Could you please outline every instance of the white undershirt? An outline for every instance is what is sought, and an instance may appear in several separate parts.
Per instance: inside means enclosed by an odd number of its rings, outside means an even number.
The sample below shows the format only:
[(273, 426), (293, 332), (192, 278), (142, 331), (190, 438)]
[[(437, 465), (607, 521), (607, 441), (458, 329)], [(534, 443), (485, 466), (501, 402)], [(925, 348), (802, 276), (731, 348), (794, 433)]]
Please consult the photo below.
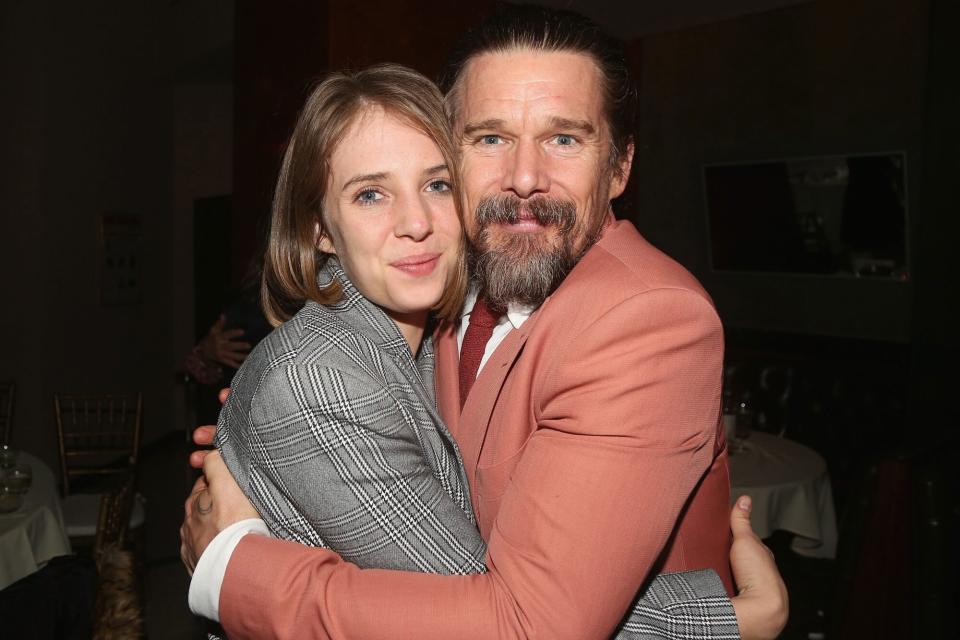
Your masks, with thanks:
[[(269, 530), (262, 519), (249, 519), (235, 523), (222, 531), (211, 541), (199, 559), (190, 583), (188, 598), (190, 610), (194, 613), (219, 622), (219, 597), (226, 569), (233, 552), (243, 536), (251, 533), (270, 536)], [(508, 307), (507, 314), (499, 319), (487, 344), (478, 369), (478, 375), (492, 354), (512, 330), (521, 326), (536, 308), (511, 303)], [(472, 290), (467, 294), (457, 335), (458, 351), (462, 348), (463, 340), (477, 296), (477, 290)]]
[(227, 565), (234, 550), (242, 538), (249, 533), (254, 533), (269, 536), (270, 532), (263, 519), (246, 519), (233, 524), (217, 534), (200, 557), (191, 580), (188, 595), (188, 602), (191, 612), (219, 622), (219, 596)]
[[(512, 329), (519, 329), (536, 308), (511, 303), (508, 306), (506, 315), (499, 318), (487, 343), (478, 370), (478, 375), (495, 350), (503, 341)], [(478, 296), (476, 290), (471, 290), (466, 297), (464, 307), (460, 317), (461, 321), (457, 332), (458, 351), (462, 349), (463, 339), (469, 324), (471, 315)]]

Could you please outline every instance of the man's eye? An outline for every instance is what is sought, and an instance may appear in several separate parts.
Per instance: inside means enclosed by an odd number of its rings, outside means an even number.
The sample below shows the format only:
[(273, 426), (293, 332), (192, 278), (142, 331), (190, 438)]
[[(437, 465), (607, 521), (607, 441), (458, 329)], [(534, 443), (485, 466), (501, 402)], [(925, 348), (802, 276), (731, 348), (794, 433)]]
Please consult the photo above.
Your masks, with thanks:
[(489, 135), (485, 135), (480, 138), (480, 142), (485, 145), (495, 145), (500, 144), (501, 140), (500, 136), (491, 134)]
[(373, 189), (366, 189), (357, 194), (355, 200), (362, 204), (373, 203), (383, 198), (383, 195)]
[(576, 141), (574, 137), (569, 135), (564, 134), (560, 134), (555, 137), (556, 143), (561, 146), (569, 146), (573, 145)]
[(427, 185), (427, 191), (436, 192), (446, 192), (451, 190), (451, 186), (450, 183), (444, 180), (434, 180)]

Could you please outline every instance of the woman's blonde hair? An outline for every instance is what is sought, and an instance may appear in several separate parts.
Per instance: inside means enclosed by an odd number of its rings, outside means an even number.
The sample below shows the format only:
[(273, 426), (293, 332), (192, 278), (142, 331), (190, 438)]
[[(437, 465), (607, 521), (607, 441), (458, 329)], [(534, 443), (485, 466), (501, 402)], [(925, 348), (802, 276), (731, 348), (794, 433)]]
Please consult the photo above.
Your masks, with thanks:
[[(462, 223), (458, 152), (445, 115), (442, 96), (434, 84), (420, 73), (401, 65), (381, 64), (356, 72), (340, 72), (330, 75), (312, 91), (301, 112), (283, 158), (273, 202), (269, 240), (265, 255), (261, 291), (262, 306), (268, 320), (275, 326), (290, 319), (308, 299), (327, 305), (338, 301), (342, 293), (336, 281), (321, 289), (317, 282), (317, 271), (330, 256), (317, 249), (316, 240), (326, 233), (322, 208), (330, 177), (330, 160), (336, 148), (355, 121), (372, 107), (377, 107), (430, 137), (438, 147), (450, 172), (457, 215)], [(442, 318), (454, 320), (462, 304), (467, 281), (464, 239), (461, 234), (458, 258), (443, 295), (433, 310)]]

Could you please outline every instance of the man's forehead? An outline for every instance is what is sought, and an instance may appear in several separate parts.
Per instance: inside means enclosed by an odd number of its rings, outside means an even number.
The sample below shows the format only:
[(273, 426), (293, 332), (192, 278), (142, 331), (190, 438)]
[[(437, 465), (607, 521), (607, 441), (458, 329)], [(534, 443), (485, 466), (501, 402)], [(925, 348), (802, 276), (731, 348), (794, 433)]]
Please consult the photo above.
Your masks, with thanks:
[(525, 105), (537, 105), (554, 110), (568, 110), (572, 113), (552, 113), (556, 117), (599, 117), (602, 105), (601, 70), (588, 54), (564, 51), (543, 52), (526, 49), (484, 53), (470, 60), (464, 70), (458, 94), (460, 115), (467, 119), (493, 117), (486, 111), (521, 107)]

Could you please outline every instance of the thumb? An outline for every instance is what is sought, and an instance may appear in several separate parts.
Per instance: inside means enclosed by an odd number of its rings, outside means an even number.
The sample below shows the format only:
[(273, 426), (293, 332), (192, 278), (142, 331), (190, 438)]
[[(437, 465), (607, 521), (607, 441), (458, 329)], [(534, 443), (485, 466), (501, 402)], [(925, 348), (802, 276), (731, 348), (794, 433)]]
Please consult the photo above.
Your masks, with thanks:
[(229, 473), (219, 451), (214, 450), (209, 452), (205, 457), (203, 461), (203, 473), (206, 480), (207, 484), (213, 485), (223, 472)]
[(731, 510), (730, 521), (730, 526), (735, 540), (746, 536), (750, 537), (755, 535), (752, 528), (750, 520), (750, 516), (752, 509), (752, 499), (748, 496), (744, 495), (739, 497), (735, 505)]
[(731, 511), (730, 521), (733, 538), (730, 555), (732, 573), (740, 594), (758, 589), (771, 591), (771, 586), (782, 585), (772, 552), (763, 543), (751, 526), (750, 517), (752, 502), (748, 496), (740, 496)]

